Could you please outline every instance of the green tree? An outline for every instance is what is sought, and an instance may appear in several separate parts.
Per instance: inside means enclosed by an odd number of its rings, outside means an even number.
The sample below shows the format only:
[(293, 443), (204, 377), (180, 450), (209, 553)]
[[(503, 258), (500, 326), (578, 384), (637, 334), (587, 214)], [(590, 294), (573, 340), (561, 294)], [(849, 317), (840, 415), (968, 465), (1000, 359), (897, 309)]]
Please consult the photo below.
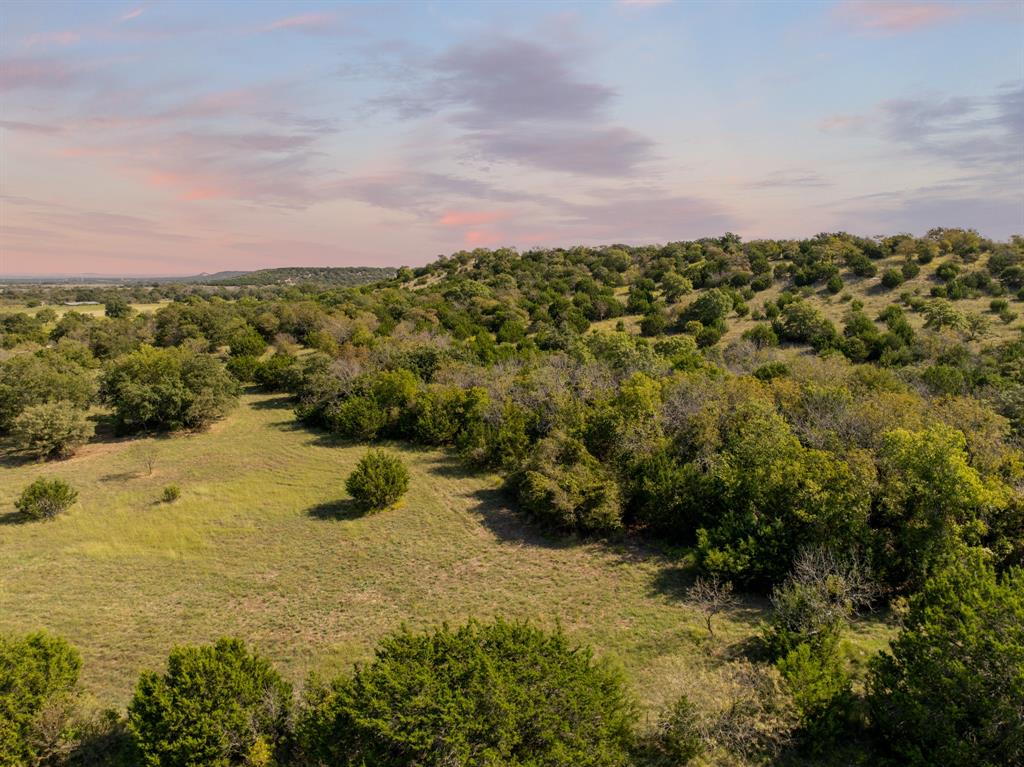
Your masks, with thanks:
[(16, 509), (27, 519), (39, 520), (52, 519), (70, 507), (77, 500), (78, 494), (70, 485), (60, 479), (48, 479), (40, 477), (25, 488), (15, 503)]
[(106, 367), (102, 379), (102, 395), (113, 408), (120, 431), (161, 430), (174, 430), (186, 428), (203, 428), (226, 414), (237, 402), (238, 384), (212, 355), (193, 352), (186, 348), (160, 349), (144, 346), (138, 351), (115, 360)]
[(356, 468), (345, 482), (346, 489), (358, 506), (367, 511), (384, 509), (396, 503), (407, 490), (409, 482), (409, 472), (399, 458), (383, 450), (369, 450), (358, 463)]
[(628, 765), (635, 714), (621, 675), (604, 664), (594, 662), (589, 650), (572, 646), (560, 631), (550, 635), (530, 625), (500, 621), (489, 624), (473, 622), (454, 630), (446, 626), (424, 634), (415, 634), (403, 629), (381, 641), (374, 662), (328, 684), (311, 684), (299, 724), (300, 741), (319, 764), (386, 767), (443, 767), (447, 765), (522, 767), (618, 767)]
[(127, 317), (132, 313), (132, 308), (130, 304), (123, 296), (115, 295), (107, 299), (104, 304), (104, 312), (106, 317), (114, 319), (118, 319)]
[(250, 652), (241, 640), (223, 637), (213, 645), (175, 647), (169, 655), (166, 673), (143, 672), (128, 710), (128, 723), (146, 767), (230, 767), (236, 765), (273, 765), (273, 755), (283, 755), (289, 744), (289, 726), (292, 704), (292, 691), (267, 660)]
[(63, 639), (43, 632), (36, 632), (23, 637), (0, 634), (0, 767), (24, 767), (46, 756), (47, 744), (41, 728), (43, 718), (49, 710), (57, 713), (66, 710), (68, 701), (75, 693), (81, 667), (81, 658), (77, 651)]
[(26, 407), (14, 420), (11, 431), (12, 440), (17, 451), (38, 458), (67, 458), (74, 454), (77, 448), (88, 441), (94, 434), (94, 425), (88, 420), (86, 412), (65, 401)]
[(922, 431), (894, 430), (885, 434), (878, 458), (880, 487), (875, 504), (874, 523), (880, 548), (876, 558), (889, 581), (896, 586), (911, 587), (918, 585), (934, 564), (962, 544), (979, 545), (987, 532), (987, 519), (997, 516), (1009, 501), (1008, 491), (996, 480), (984, 478), (970, 464), (963, 432), (942, 424), (936, 424)]
[(984, 554), (976, 551), (961, 555), (953, 564), (936, 572), (911, 600), (909, 613), (889, 652), (881, 654), (873, 661), (869, 681), (869, 702), (875, 723), (889, 746), (907, 765), (973, 765), (995, 767), (1024, 763), (1024, 568), (1011, 568), (999, 578)]

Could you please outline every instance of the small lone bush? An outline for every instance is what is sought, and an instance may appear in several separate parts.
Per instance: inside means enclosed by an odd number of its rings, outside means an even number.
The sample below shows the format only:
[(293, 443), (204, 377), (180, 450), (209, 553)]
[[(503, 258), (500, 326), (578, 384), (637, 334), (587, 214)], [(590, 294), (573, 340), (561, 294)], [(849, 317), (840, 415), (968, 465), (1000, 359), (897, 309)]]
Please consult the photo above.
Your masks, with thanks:
[(162, 500), (167, 503), (173, 502), (180, 498), (181, 492), (179, 485), (168, 485), (163, 489), (162, 496)]
[(409, 476), (407, 470), (399, 458), (390, 454), (383, 450), (370, 450), (360, 461), (355, 470), (346, 480), (346, 489), (360, 508), (367, 511), (384, 509), (394, 504), (408, 490)]
[(35, 520), (44, 519), (51, 519), (67, 509), (76, 501), (78, 494), (72, 487), (62, 480), (54, 479), (50, 480), (40, 477), (24, 489), (21, 495), (15, 503), (16, 509), (26, 518)]

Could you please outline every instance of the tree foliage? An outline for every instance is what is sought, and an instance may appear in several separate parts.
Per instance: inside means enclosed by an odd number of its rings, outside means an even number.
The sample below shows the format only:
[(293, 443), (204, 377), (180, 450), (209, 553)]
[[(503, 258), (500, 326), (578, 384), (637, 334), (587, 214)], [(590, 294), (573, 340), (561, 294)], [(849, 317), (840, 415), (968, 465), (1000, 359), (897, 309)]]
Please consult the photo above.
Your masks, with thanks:
[(402, 630), (382, 640), (370, 665), (356, 669), (354, 675), (311, 687), (299, 727), (301, 741), (317, 764), (389, 767), (463, 765), (470, 767), (501, 764), (507, 767), (626, 766), (635, 714), (621, 676), (606, 665), (595, 662), (587, 650), (572, 646), (560, 632), (549, 634), (528, 625), (498, 621), (485, 625), (474, 621), (454, 630), (446, 626), (421, 635)]
[(282, 756), (289, 745), (289, 727), (292, 705), (292, 689), (265, 659), (251, 652), (241, 640), (223, 637), (213, 645), (175, 647), (169, 656), (166, 670), (163, 674), (147, 671), (141, 675), (128, 710), (128, 725), (136, 741), (144, 765), (151, 767), (227, 767), (235, 765), (270, 765), (275, 756)]

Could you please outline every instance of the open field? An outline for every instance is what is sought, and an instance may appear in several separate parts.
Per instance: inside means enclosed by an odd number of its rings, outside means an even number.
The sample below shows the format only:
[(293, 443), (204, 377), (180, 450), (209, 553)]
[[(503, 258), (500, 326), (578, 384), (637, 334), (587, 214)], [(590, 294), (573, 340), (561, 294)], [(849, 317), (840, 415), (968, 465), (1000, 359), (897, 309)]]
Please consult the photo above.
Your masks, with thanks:
[[(77, 306), (51, 305), (29, 307), (23, 304), (0, 304), (0, 314), (6, 313), (23, 312), (33, 315), (45, 308), (53, 309), (59, 318), (68, 312), (73, 311), (83, 314), (98, 317), (104, 316), (105, 308), (102, 303), (81, 305)], [(152, 313), (169, 303), (165, 301), (152, 303), (132, 303), (131, 307), (138, 313)]]
[[(693, 674), (708, 672), (755, 631), (765, 605), (751, 601), (720, 619), (710, 655), (700, 615), (680, 599), (689, 576), (661, 552), (632, 545), (615, 546), (550, 539), (536, 532), (507, 502), (493, 476), (468, 473), (442, 452), (391, 445), (409, 462), (411, 489), (400, 507), (374, 516), (355, 517), (344, 502), (343, 481), (365, 448), (339, 445), (297, 426), (284, 398), (248, 394), (233, 415), (205, 434), (91, 444), (70, 461), (0, 467), (0, 630), (21, 632), (44, 627), (69, 638), (84, 653), (84, 686), (104, 703), (125, 704), (140, 669), (160, 666), (174, 643), (209, 641), (223, 634), (240, 634), (268, 654), (289, 678), (298, 683), (310, 670), (331, 671), (368, 657), (379, 636), (405, 622), (412, 627), (500, 614), (534, 619), (550, 626), (559, 620), (569, 635), (623, 664), (642, 702), (654, 708), (676, 697)], [(16, 493), (37, 475), (61, 476), (80, 489), (80, 501), (63, 517), (49, 523), (17, 524), (10, 513)], [(891, 629), (877, 620), (859, 624), (853, 633), (855, 660), (884, 645)], [(182, 499), (170, 505), (157, 502), (162, 488), (172, 482), (182, 486)]]

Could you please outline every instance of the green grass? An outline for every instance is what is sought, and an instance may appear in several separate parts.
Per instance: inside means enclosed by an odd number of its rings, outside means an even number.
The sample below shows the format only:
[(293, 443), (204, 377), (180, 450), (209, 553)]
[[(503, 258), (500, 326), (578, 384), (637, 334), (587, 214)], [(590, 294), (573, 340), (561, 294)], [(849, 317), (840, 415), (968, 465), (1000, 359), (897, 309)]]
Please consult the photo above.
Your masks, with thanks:
[[(345, 502), (344, 480), (366, 447), (338, 445), (298, 426), (286, 399), (248, 394), (231, 417), (202, 434), (90, 444), (68, 462), (0, 466), (0, 631), (50, 630), (69, 638), (84, 654), (83, 685), (104, 704), (124, 705), (142, 668), (160, 668), (175, 643), (207, 642), (227, 633), (241, 635), (269, 656), (289, 679), (299, 684), (309, 671), (332, 672), (369, 657), (379, 637), (403, 623), (413, 627), (499, 615), (531, 619), (549, 627), (560, 621), (567, 634), (624, 666), (644, 706), (655, 708), (673, 699), (695, 678), (710, 675), (753, 634), (764, 615), (764, 602), (751, 600), (716, 621), (716, 640), (707, 640), (699, 614), (680, 598), (691, 575), (663, 552), (637, 545), (571, 541), (543, 536), (513, 509), (494, 475), (471, 473), (445, 453), (391, 444), (411, 468), (410, 491), (397, 508), (359, 518)], [(63, 477), (81, 492), (78, 504), (51, 523), (18, 524), (11, 513), (17, 492), (38, 475)], [(851, 649), (855, 656), (883, 646), (892, 631), (876, 619), (857, 626)], [(182, 497), (173, 503), (159, 502), (163, 487), (180, 484)]]

